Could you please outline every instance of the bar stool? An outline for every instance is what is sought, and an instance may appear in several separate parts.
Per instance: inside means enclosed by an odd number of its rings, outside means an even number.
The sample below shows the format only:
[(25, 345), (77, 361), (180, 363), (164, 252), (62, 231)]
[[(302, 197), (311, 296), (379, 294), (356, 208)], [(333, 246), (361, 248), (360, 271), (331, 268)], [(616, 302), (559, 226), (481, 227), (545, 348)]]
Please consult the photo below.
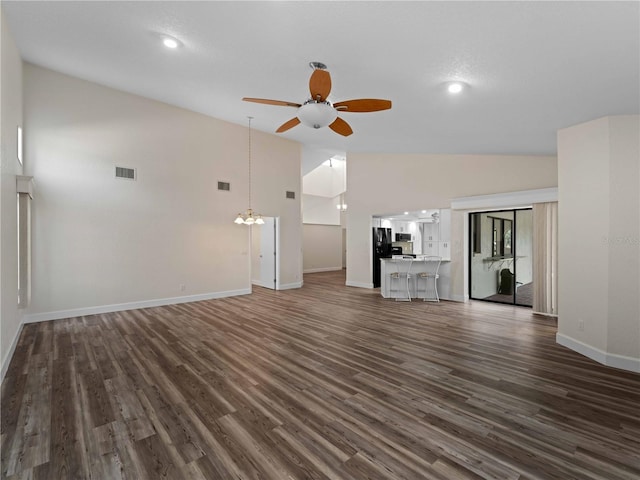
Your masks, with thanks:
[[(423, 301), (428, 301), (439, 302), (439, 298), (437, 288), (437, 281), (439, 277), (439, 269), (442, 259), (440, 256), (424, 256), (422, 262), (425, 268), (417, 274), (416, 281), (416, 296), (420, 297), (423, 292)], [(424, 280), (424, 290), (420, 290), (420, 281)]]
[[(411, 265), (413, 261), (412, 256), (410, 260), (405, 260), (395, 259), (390, 262), (394, 267), (393, 271), (389, 274), (389, 291), (394, 297), (396, 301), (411, 301), (411, 293), (409, 287), (409, 280), (411, 277)], [(406, 296), (397, 296), (398, 292), (406, 293)], [(404, 270), (403, 265), (407, 265), (407, 271)], [(396, 292), (395, 296), (392, 292)], [(394, 282), (396, 287), (394, 289)]]

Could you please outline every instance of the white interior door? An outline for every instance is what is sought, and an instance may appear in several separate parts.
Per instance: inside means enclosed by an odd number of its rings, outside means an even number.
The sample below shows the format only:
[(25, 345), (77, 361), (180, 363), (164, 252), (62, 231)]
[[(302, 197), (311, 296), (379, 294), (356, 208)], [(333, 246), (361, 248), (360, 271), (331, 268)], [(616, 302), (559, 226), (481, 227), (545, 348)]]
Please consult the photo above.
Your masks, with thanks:
[(251, 227), (252, 229), (252, 283), (267, 288), (276, 289), (278, 282), (278, 270), (277, 266), (278, 252), (278, 219), (273, 217), (262, 217), (265, 223), (260, 226), (255, 225)]

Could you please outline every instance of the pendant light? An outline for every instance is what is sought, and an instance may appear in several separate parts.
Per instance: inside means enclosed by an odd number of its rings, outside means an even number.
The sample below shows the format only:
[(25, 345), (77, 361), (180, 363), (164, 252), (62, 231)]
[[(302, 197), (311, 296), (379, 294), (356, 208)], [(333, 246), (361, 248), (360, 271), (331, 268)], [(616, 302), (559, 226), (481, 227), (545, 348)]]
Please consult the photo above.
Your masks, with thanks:
[(249, 176), (249, 199), (248, 208), (244, 214), (239, 213), (234, 222), (235, 224), (254, 225), (252, 224), (260, 225), (265, 224), (261, 214), (254, 213), (251, 207), (251, 191), (252, 187), (251, 176), (251, 164), (252, 158), (251, 143), (251, 121), (254, 117), (249, 116), (249, 148), (248, 152), (249, 162), (249, 168), (248, 172)]
[(341, 193), (340, 195), (339, 202), (336, 206), (336, 207), (339, 211), (344, 212), (347, 210), (347, 205), (345, 202), (344, 193)]

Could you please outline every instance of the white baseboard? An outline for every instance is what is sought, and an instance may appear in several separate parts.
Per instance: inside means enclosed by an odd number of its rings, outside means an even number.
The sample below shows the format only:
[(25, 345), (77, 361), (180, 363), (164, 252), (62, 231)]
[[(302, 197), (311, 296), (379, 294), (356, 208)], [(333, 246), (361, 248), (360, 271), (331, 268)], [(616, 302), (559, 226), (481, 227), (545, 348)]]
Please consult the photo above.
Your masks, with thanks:
[(341, 271), (343, 267), (339, 266), (341, 267), (330, 267), (318, 268), (302, 270), (304, 274), (309, 273), (315, 273), (331, 271)]
[(374, 288), (373, 283), (367, 283), (355, 282), (347, 280), (345, 284), (348, 286), (356, 287), (361, 288), (367, 288), (372, 289)]
[(605, 365), (633, 372), (640, 373), (640, 358), (636, 358), (620, 355), (608, 353), (602, 350), (586, 344), (563, 334), (557, 332), (556, 337), (557, 343), (566, 347), (598, 362)]
[(24, 323), (20, 323), (19, 327), (12, 341), (9, 349), (5, 356), (2, 360), (2, 363), (0, 375), (0, 383), (4, 380), (5, 376), (14, 353), (23, 328)]
[(284, 290), (301, 288), (303, 286), (303, 282), (301, 281), (302, 282), (297, 282), (286, 284), (281, 284), (277, 286), (277, 290)]
[(81, 308), (59, 311), (47, 312), (32, 314), (25, 314), (23, 318), (23, 323), (31, 323), (82, 316), (121, 311), (162, 306), (183, 303), (250, 294), (252, 289), (240, 289), (229, 291), (217, 292), (187, 296), (167, 298), (136, 302)]
[(274, 285), (273, 283), (269, 283), (263, 282), (259, 280), (252, 280), (252, 285), (254, 285), (266, 288), (273, 289), (274, 289)]

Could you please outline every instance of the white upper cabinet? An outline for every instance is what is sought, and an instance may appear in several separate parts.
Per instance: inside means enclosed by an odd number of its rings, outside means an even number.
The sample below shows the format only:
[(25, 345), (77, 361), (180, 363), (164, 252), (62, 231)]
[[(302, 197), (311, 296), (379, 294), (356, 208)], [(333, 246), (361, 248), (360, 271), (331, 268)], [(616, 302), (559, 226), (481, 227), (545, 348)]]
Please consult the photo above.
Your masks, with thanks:
[(439, 231), (439, 223), (432, 222), (434, 223), (422, 223), (423, 228), (423, 232), (422, 237), (424, 242), (431, 241), (438, 241), (440, 236)]
[(439, 222), (429, 222), (421, 223), (422, 239), (422, 255), (428, 255), (441, 256), (443, 260), (451, 260), (451, 209), (441, 209), (439, 212)]
[(440, 212), (440, 243), (439, 247), (440, 251), (439, 255), (445, 260), (451, 260), (451, 209), (442, 209)]
[(416, 222), (412, 221), (407, 221), (395, 220), (391, 222), (392, 232), (393, 241), (395, 241), (396, 235), (398, 233), (411, 235), (411, 240), (406, 241), (416, 241), (417, 226)]

